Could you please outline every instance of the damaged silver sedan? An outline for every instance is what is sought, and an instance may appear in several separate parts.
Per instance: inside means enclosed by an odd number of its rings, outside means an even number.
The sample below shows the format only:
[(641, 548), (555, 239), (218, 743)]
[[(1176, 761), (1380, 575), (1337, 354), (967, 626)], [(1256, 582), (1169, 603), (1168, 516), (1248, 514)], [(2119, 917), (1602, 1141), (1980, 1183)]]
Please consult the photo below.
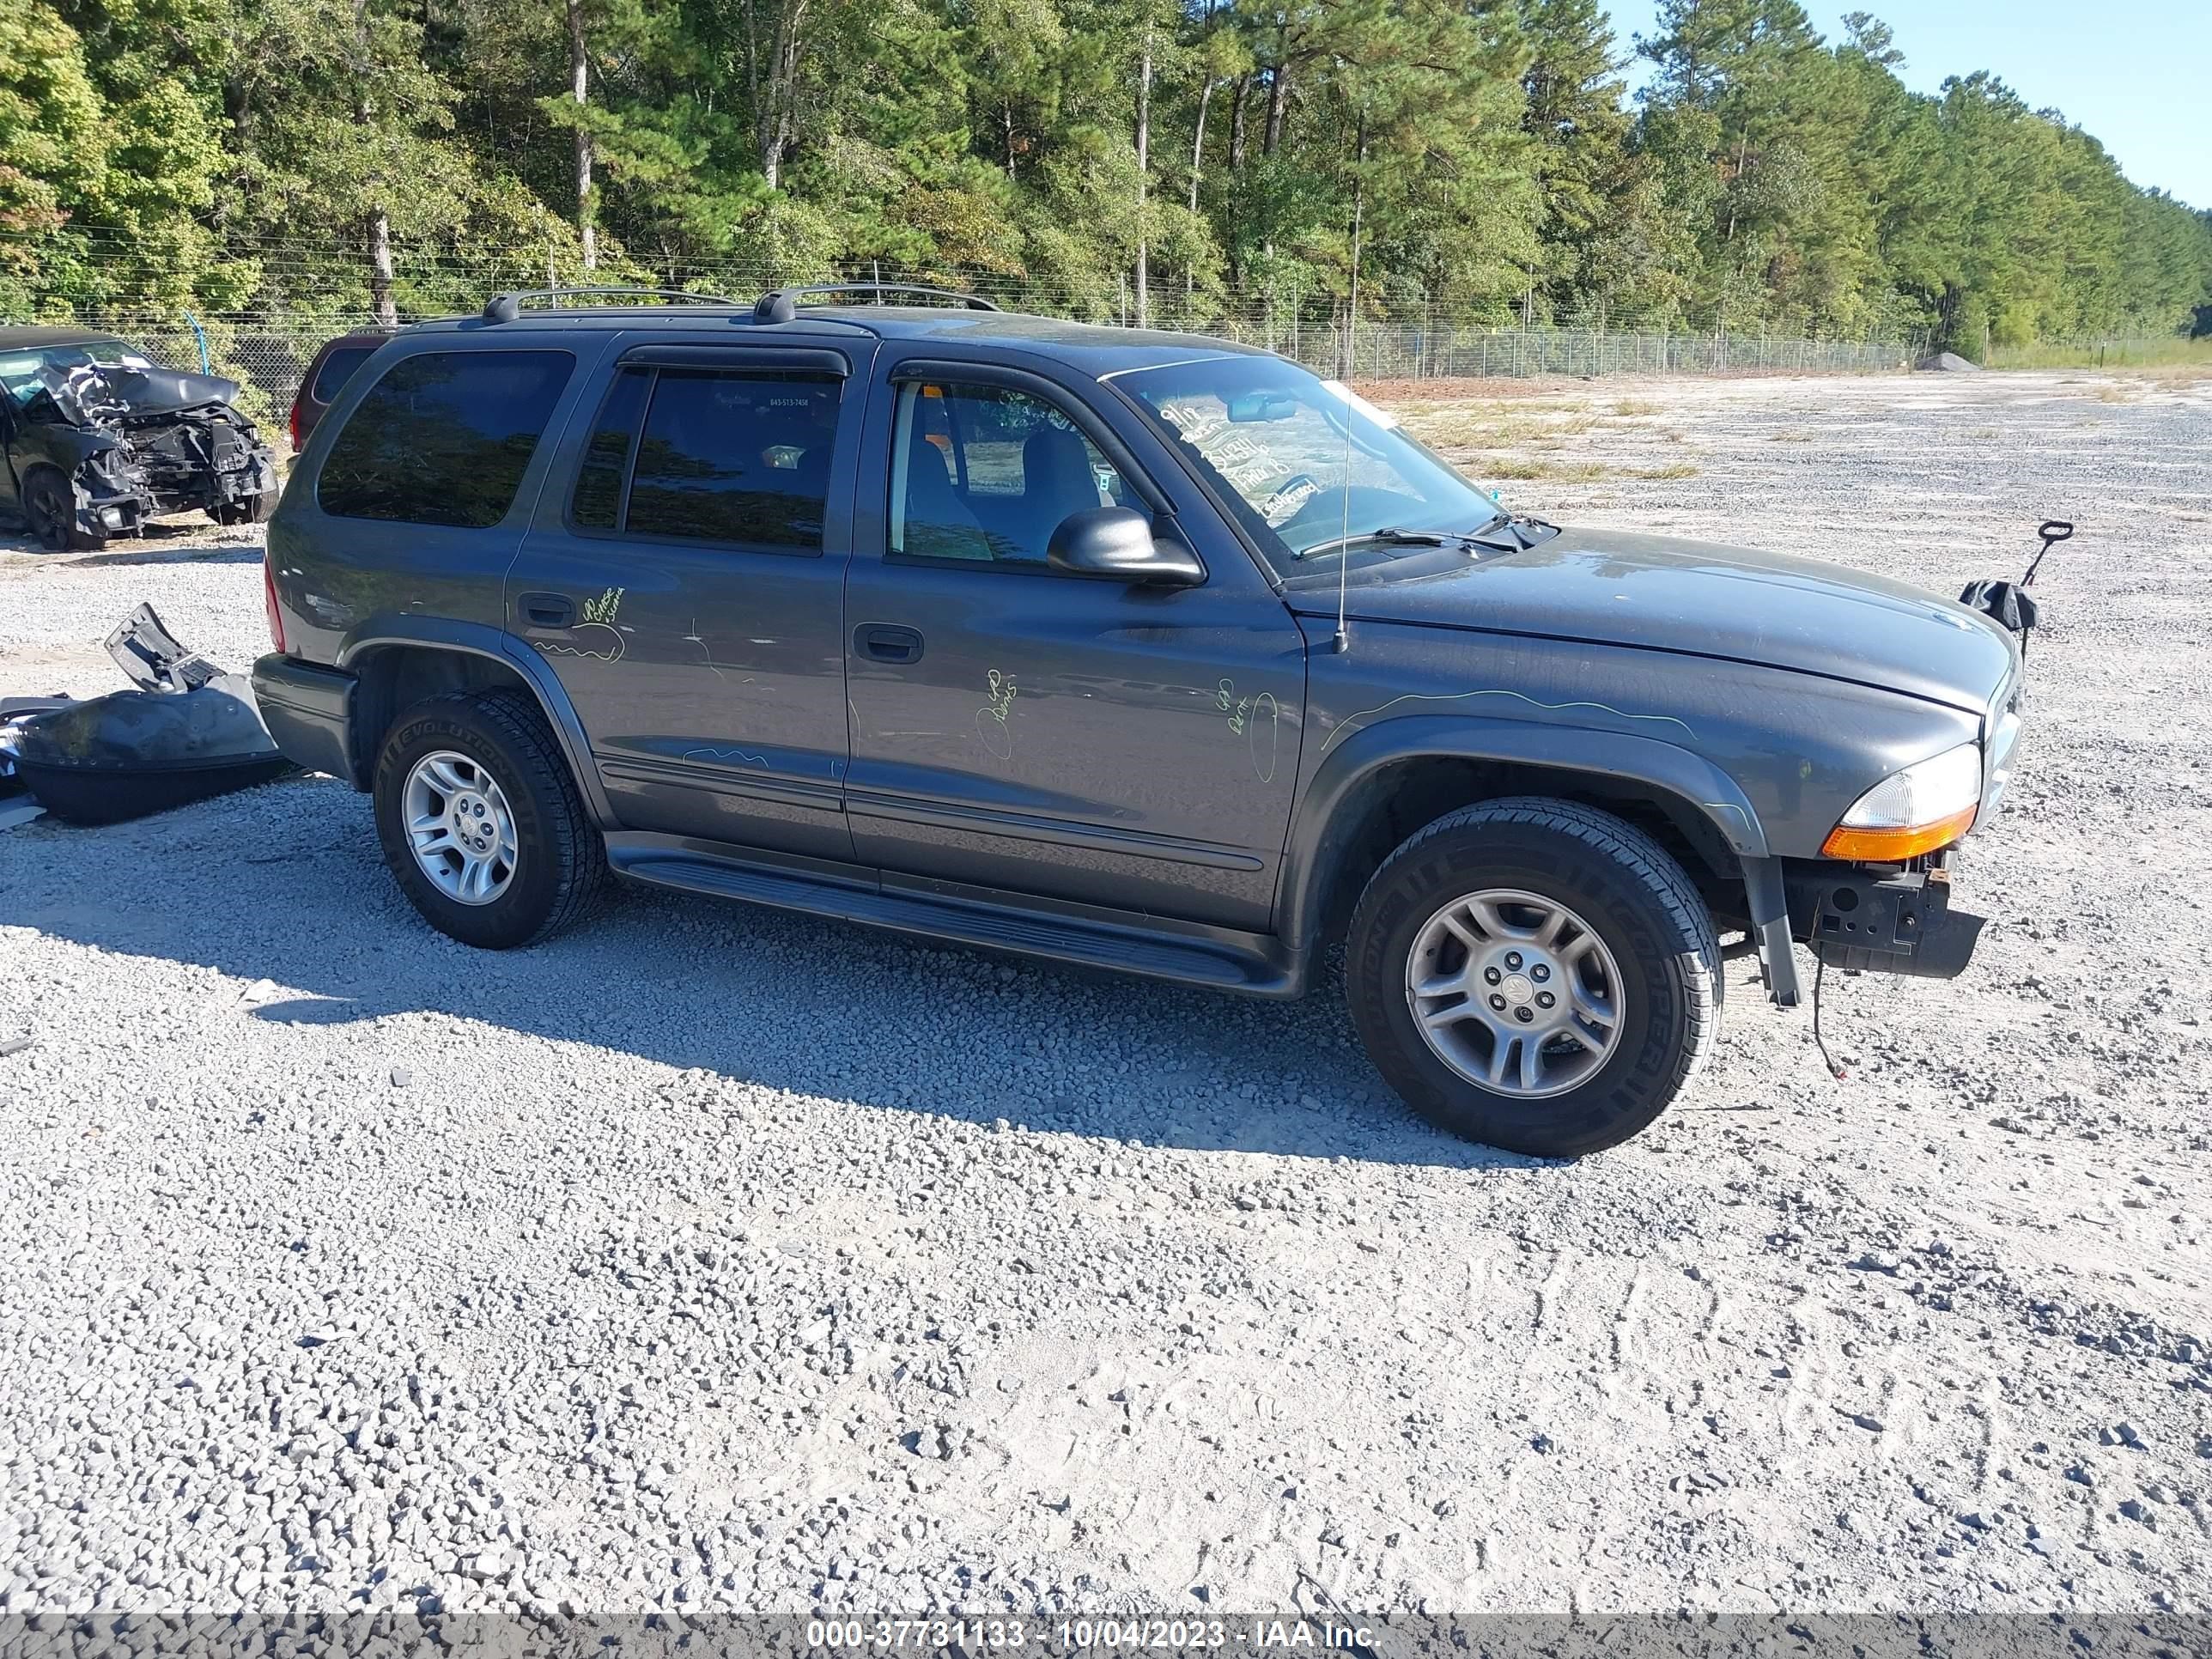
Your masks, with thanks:
[(164, 515), (198, 508), (224, 525), (262, 522), (274, 508), (279, 490), (273, 458), (252, 422), (234, 406), (240, 387), (230, 380), (163, 368), (118, 339), (64, 327), (0, 327), (0, 520), (18, 526), (52, 551), (92, 549)]

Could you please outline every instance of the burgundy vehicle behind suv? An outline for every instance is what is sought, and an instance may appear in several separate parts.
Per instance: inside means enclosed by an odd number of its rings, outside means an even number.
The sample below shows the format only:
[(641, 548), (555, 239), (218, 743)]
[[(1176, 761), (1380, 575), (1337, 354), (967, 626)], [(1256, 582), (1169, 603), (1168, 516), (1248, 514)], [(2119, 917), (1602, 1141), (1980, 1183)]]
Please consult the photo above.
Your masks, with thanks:
[(374, 331), (346, 334), (325, 343), (308, 365), (289, 412), (289, 432), (293, 453), (297, 455), (317, 423), (355, 372), (392, 335), (387, 331)]

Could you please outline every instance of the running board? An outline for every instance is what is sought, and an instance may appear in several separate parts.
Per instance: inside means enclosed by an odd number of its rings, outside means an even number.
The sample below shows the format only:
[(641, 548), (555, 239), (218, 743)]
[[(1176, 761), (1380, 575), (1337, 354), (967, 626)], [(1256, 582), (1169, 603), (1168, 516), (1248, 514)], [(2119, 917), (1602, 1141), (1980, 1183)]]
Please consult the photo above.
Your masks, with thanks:
[(1271, 937), (1217, 930), (1167, 933), (1062, 910), (1042, 911), (939, 889), (884, 885), (845, 874), (805, 872), (674, 848), (660, 838), (617, 834), (608, 837), (609, 864), (619, 876), (659, 887), (849, 921), (933, 939), (1256, 996), (1282, 998), (1297, 995), (1303, 988)]

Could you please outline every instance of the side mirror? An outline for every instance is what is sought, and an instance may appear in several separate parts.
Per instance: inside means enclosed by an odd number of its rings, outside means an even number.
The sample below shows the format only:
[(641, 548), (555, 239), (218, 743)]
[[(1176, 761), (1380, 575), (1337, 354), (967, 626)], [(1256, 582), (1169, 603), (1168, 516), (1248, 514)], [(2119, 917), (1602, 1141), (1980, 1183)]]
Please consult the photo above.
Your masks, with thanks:
[(1054, 569), (1073, 575), (1134, 584), (1194, 586), (1204, 582), (1206, 571), (1195, 555), (1178, 540), (1156, 537), (1146, 516), (1126, 507), (1101, 507), (1070, 514), (1054, 532), (1048, 545), (1048, 561)]

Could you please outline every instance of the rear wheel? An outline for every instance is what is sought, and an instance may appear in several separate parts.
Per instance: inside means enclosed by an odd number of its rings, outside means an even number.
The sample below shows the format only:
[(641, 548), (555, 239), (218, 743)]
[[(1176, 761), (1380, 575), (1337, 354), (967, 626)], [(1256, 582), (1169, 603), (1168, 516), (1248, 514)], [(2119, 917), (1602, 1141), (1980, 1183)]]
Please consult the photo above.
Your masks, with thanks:
[(1647, 836), (1613, 816), (1569, 802), (1531, 798), (1489, 802), (1446, 816), (1404, 843), (1375, 873), (1355, 912), (1347, 950), (1347, 989), (1353, 1015), (1371, 1059), (1410, 1105), (1443, 1128), (1475, 1140), (1537, 1156), (1573, 1157), (1619, 1144), (1651, 1123), (1710, 1055), (1717, 1033), (1720, 956), (1708, 911), (1681, 866)]
[(507, 949), (542, 939), (578, 918), (589, 908), (605, 876), (604, 842), (586, 814), (561, 751), (535, 703), (518, 691), (444, 695), (417, 703), (397, 720), (381, 751), (374, 786), (375, 817), (385, 859), (405, 894), (428, 921), (453, 938), (483, 948)]
[(26, 474), (23, 483), (22, 507), (27, 530), (46, 550), (55, 552), (94, 550), (105, 544), (105, 538), (85, 533), (78, 526), (75, 490), (62, 474), (52, 467), (40, 466)]

